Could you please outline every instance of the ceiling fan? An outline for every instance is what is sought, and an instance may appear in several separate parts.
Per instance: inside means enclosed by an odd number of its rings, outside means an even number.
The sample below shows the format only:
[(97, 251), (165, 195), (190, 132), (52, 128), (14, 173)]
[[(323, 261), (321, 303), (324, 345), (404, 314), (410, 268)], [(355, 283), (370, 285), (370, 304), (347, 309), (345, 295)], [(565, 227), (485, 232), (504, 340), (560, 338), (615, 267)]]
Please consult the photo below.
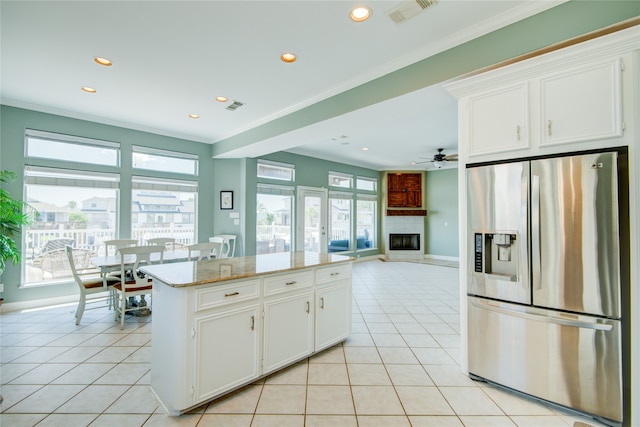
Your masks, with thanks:
[(431, 162), (435, 167), (439, 169), (447, 162), (454, 162), (458, 160), (458, 154), (444, 154), (444, 148), (438, 148), (436, 153), (432, 159), (421, 162), (415, 162), (415, 164), (426, 163)]

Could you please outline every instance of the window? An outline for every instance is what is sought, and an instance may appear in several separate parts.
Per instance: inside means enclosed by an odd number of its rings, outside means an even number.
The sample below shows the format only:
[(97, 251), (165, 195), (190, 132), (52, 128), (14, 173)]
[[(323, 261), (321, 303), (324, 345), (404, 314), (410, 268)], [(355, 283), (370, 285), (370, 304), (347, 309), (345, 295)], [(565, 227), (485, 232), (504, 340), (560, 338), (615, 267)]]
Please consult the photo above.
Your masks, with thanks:
[(358, 191), (362, 191), (375, 192), (377, 191), (377, 179), (373, 178), (363, 177), (358, 176), (356, 180), (356, 187)]
[(356, 234), (357, 239), (356, 250), (364, 250), (377, 247), (376, 241), (377, 219), (377, 196), (373, 195), (369, 195), (357, 194), (356, 211), (356, 217), (357, 219)]
[(118, 221), (117, 215), (119, 175), (112, 174), (27, 166), (25, 170), (25, 199), (39, 214), (33, 223), (24, 229), (23, 238), (23, 286), (68, 280), (72, 278), (64, 247), (70, 245), (77, 249), (78, 259), (75, 264), (80, 273), (96, 271), (90, 262), (90, 258), (98, 254), (103, 241), (116, 238)]
[(351, 244), (352, 234), (351, 230), (352, 206), (352, 193), (329, 192), (329, 237), (328, 252), (338, 252), (351, 250)]
[(188, 181), (141, 177), (135, 176), (132, 180), (131, 238), (143, 243), (152, 238), (163, 237), (172, 237), (176, 239), (176, 243), (180, 243), (186, 245), (196, 243), (196, 220), (198, 187), (196, 182)]
[(133, 168), (158, 171), (163, 172), (178, 173), (197, 176), (198, 172), (198, 159), (196, 155), (187, 154), (138, 146), (134, 146), (132, 155), (133, 157)]
[(341, 173), (337, 172), (329, 172), (329, 186), (349, 189), (352, 188), (353, 178), (351, 175)]
[(119, 165), (119, 144), (110, 142), (70, 136), (32, 130), (26, 130), (26, 157), (52, 160), (67, 161), (82, 163), (118, 167)]
[(260, 254), (278, 252), (290, 252), (292, 245), (292, 210), (294, 194), (292, 187), (263, 184), (258, 184), (257, 189), (256, 220), (256, 254)]
[(281, 163), (272, 162), (264, 160), (258, 160), (257, 165), (257, 178), (263, 178), (284, 181), (288, 181), (293, 182), (294, 180), (295, 167), (292, 165)]

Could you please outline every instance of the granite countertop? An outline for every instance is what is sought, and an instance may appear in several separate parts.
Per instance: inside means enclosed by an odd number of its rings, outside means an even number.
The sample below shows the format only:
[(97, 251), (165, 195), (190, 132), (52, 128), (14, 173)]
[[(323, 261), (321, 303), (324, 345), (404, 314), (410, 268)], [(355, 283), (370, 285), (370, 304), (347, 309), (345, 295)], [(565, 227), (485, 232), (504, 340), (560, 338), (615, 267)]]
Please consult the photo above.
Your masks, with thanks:
[(171, 287), (184, 287), (254, 277), (266, 274), (291, 271), (312, 267), (315, 267), (354, 260), (354, 258), (342, 255), (328, 254), (321, 254), (313, 252), (284, 252), (271, 254), (198, 261), (192, 261), (145, 266), (140, 268), (141, 271)]

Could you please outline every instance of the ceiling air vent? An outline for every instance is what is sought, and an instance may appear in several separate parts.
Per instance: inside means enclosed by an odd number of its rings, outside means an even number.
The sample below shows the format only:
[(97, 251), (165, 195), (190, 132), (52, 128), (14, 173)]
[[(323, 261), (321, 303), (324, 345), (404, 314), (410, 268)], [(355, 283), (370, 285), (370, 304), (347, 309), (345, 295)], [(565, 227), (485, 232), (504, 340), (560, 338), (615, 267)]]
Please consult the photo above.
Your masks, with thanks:
[(227, 110), (234, 111), (240, 107), (244, 105), (244, 103), (238, 101), (234, 101), (234, 102), (226, 107)]
[(437, 0), (411, 0), (409, 1), (405, 1), (399, 4), (387, 12), (387, 14), (395, 23), (400, 24), (414, 17), (426, 9), (438, 3)]

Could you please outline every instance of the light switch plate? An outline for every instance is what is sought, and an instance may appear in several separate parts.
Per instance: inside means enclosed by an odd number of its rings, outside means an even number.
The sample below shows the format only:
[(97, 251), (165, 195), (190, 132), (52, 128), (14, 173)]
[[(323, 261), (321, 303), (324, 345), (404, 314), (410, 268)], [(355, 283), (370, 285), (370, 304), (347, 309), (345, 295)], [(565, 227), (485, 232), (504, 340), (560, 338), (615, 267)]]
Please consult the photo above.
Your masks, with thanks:
[(229, 214), (229, 218), (233, 218), (232, 219), (236, 218), (240, 218), (240, 216), (239, 212), (230, 212)]

